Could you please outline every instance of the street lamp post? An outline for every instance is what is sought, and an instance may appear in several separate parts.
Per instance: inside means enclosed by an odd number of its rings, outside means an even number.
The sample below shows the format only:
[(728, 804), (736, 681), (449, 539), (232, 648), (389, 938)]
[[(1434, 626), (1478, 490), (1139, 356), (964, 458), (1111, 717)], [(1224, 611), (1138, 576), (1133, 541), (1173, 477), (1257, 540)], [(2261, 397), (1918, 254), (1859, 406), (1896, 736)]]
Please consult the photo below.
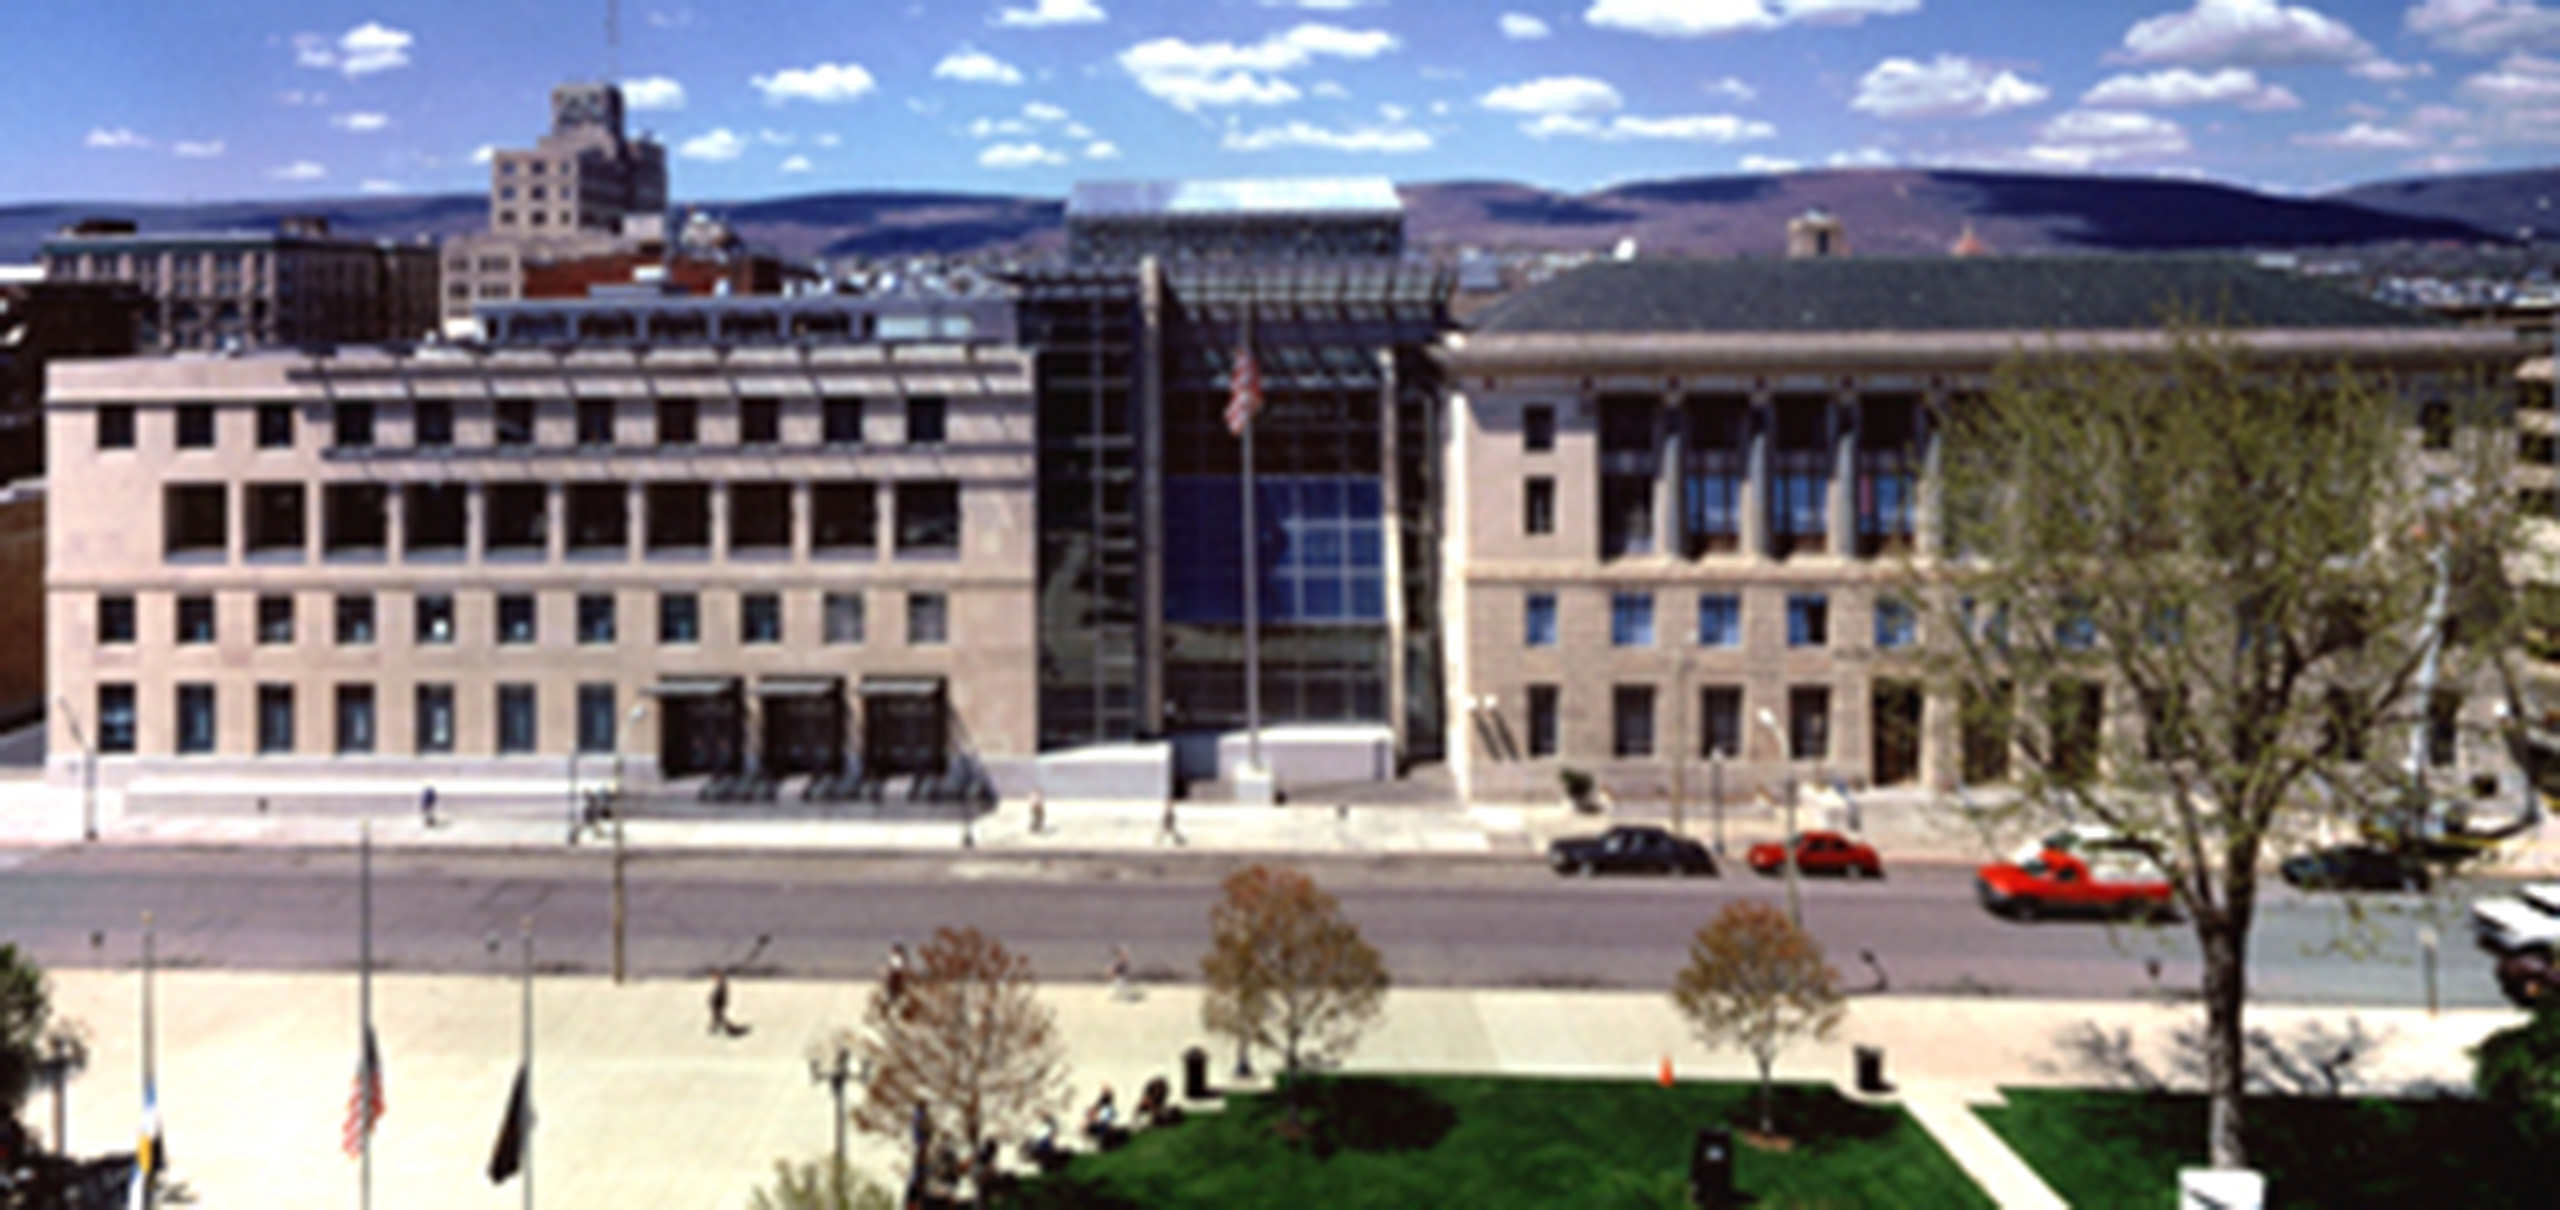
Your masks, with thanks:
[(96, 771), (96, 753), (81, 727), (76, 713), (66, 698), (58, 694), (54, 700), (62, 712), (73, 739), (82, 748), (83, 841), (94, 842), (98, 837), (95, 795)]
[(807, 1059), (812, 1082), (827, 1085), (833, 1095), (834, 1115), (834, 1159), (836, 1172), (830, 1180), (840, 1179), (846, 1163), (846, 1128), (848, 1117), (846, 1105), (846, 1086), (858, 1077), (849, 1046), (842, 1034), (816, 1044)]
[(1676, 666), (1674, 716), (1677, 721), (1672, 739), (1673, 754), (1671, 820), (1671, 830), (1676, 835), (1685, 835), (1686, 767), (1686, 752), (1691, 730), (1688, 721), (1692, 707), (1689, 696), (1688, 681), (1690, 669), (1688, 651), (1683, 647)]
[(1787, 771), (1784, 801), (1786, 816), (1785, 834), (1782, 839), (1782, 856), (1789, 915), (1792, 924), (1801, 930), (1802, 918), (1796, 853), (1798, 792), (1795, 757), (1791, 740), (1779, 725), (1773, 713), (1764, 707), (1756, 712), (1757, 721), (1778, 740)]

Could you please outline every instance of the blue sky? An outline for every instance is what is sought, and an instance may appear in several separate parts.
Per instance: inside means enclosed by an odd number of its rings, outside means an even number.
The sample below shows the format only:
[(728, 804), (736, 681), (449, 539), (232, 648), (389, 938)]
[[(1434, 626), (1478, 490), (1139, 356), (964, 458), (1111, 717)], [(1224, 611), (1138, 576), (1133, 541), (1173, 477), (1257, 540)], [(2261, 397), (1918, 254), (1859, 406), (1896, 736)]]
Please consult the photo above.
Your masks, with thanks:
[[(858, 188), (926, 188), (1059, 195), (1076, 179), (1381, 174), (1402, 181), (1504, 179), (1578, 192), (1632, 179), (1838, 165), (1943, 165), (2191, 175), (2295, 192), (2411, 173), (2538, 166), (2560, 161), (2560, 0), (1212, 0), (622, 0), (618, 61), (638, 125), (668, 143), (679, 200), (730, 200)], [(0, 200), (204, 200), (484, 189), (486, 147), (529, 145), (545, 126), (552, 84), (607, 75), (606, 0), (193, 0), (12, 0), (0, 16), (14, 86)]]

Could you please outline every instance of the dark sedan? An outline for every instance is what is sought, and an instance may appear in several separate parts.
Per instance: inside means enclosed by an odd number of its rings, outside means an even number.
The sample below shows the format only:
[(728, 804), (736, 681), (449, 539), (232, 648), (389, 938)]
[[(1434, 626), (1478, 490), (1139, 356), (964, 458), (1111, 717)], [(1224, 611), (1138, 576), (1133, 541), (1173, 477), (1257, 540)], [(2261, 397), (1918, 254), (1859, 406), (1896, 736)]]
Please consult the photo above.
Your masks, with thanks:
[(2289, 885), (2306, 890), (2428, 891), (2432, 880), (2424, 864), (2411, 856), (2386, 849), (2362, 845), (2344, 845), (2302, 853), (2286, 859), (2280, 866), (2280, 874)]
[(2560, 988), (2560, 962), (2556, 962), (2550, 950), (2536, 947), (2500, 957), (2495, 968), (2496, 979), (2503, 993), (2518, 1007), (2538, 1008)]
[(1550, 843), (1549, 862), (1557, 872), (1586, 875), (1623, 872), (1714, 876), (1718, 870), (1707, 848), (1691, 839), (1675, 836), (1662, 827), (1646, 825), (1621, 825), (1595, 836), (1561, 838)]

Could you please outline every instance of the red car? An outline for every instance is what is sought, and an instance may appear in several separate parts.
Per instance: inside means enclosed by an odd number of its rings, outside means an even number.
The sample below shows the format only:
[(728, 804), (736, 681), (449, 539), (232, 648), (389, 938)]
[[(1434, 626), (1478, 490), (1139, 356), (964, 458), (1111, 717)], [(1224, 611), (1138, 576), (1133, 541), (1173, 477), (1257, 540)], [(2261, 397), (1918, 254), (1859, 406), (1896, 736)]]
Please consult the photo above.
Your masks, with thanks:
[(2106, 849), (2074, 853), (2050, 849), (2023, 863), (1993, 863), (1979, 868), (1976, 885), (1981, 902), (1991, 912), (2028, 922), (2047, 914), (2075, 914), (2165, 919), (2174, 915), (2173, 889), (2154, 864), (2136, 852)]
[[(1795, 842), (1795, 860), (1800, 873), (1839, 875), (1852, 879), (1883, 877), (1881, 860), (1873, 847), (1834, 831), (1810, 831), (1797, 834)], [(1747, 852), (1747, 862), (1758, 874), (1771, 875), (1781, 874), (1786, 858), (1786, 848), (1777, 842), (1753, 845)]]

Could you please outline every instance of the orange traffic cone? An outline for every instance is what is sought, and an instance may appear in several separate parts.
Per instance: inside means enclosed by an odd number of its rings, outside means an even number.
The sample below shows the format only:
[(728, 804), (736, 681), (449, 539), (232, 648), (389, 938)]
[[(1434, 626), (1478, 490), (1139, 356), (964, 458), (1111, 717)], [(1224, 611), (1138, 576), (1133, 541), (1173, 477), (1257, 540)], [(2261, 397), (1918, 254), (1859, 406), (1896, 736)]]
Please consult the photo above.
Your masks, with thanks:
[(1658, 1081), (1664, 1088), (1672, 1088), (1675, 1083), (1675, 1076), (1672, 1061), (1666, 1054), (1662, 1059), (1659, 1070)]

